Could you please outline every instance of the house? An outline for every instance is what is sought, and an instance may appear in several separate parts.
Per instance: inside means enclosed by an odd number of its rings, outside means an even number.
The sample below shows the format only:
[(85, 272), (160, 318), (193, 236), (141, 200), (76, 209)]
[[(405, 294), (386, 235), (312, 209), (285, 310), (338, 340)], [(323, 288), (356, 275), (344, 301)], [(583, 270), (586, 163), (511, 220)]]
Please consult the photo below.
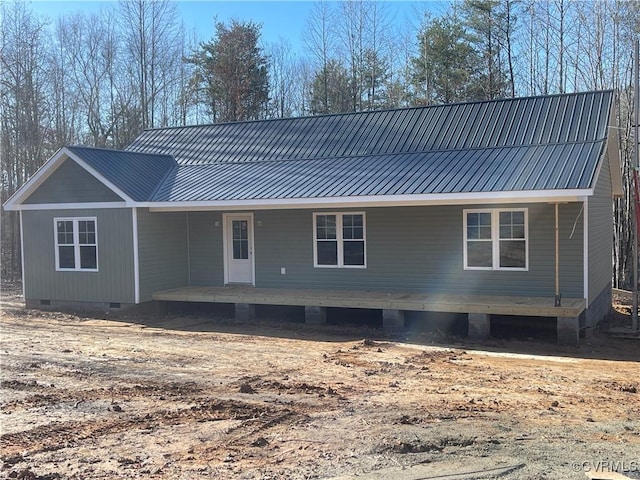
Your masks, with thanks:
[(146, 130), (124, 151), (72, 146), (62, 148), (6, 202), (5, 209), (20, 211), (25, 302), (28, 306), (93, 304), (114, 308), (156, 300), (235, 302), (238, 317), (252, 316), (256, 304), (304, 305), (307, 321), (323, 321), (327, 307), (380, 308), (386, 325), (401, 324), (405, 311), (442, 311), (468, 314), (470, 337), (488, 337), (492, 314), (556, 318), (559, 342), (576, 344), (580, 328), (592, 327), (607, 314), (611, 304), (613, 197), (621, 195), (621, 178), (612, 91), (592, 92), (331, 115)]

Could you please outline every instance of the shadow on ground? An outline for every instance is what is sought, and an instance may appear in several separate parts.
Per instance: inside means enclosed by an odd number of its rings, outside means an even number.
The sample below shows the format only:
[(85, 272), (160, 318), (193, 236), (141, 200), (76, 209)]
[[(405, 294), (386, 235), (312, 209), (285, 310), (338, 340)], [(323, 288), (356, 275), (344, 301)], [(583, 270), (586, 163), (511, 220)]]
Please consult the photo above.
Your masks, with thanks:
[(613, 323), (620, 323), (620, 317), (614, 312), (611, 318), (580, 341), (578, 347), (560, 346), (555, 343), (555, 319), (498, 317), (492, 318), (492, 338), (485, 341), (473, 341), (466, 338), (466, 315), (419, 313), (407, 317), (405, 328), (401, 330), (383, 330), (380, 310), (346, 309), (328, 309), (327, 324), (304, 324), (304, 307), (266, 306), (257, 306), (255, 319), (244, 321), (234, 320), (234, 304), (186, 303), (173, 302), (167, 305), (159, 304), (138, 309), (107, 314), (102, 318), (168, 330), (199, 332), (213, 332), (331, 342), (353, 341), (362, 339), (392, 341), (400, 343), (495, 352), (620, 361), (640, 361), (640, 340), (615, 338), (603, 332)]

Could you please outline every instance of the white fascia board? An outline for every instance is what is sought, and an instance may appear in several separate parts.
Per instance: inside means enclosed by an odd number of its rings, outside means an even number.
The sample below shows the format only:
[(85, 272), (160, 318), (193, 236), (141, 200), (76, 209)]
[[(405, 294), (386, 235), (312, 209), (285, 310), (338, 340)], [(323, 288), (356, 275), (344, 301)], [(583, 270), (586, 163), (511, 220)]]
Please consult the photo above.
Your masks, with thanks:
[(200, 201), (186, 202), (140, 202), (136, 206), (149, 208), (151, 212), (175, 211), (222, 210), (228, 211), (239, 210), (284, 209), (317, 208), (345, 208), (368, 207), (403, 206), (429, 206), (446, 205), (523, 203), (558, 202), (572, 202), (583, 201), (586, 197), (594, 195), (592, 189), (577, 189), (575, 190), (471, 193), (451, 194), (401, 195), (338, 197), (316, 198), (245, 200)]

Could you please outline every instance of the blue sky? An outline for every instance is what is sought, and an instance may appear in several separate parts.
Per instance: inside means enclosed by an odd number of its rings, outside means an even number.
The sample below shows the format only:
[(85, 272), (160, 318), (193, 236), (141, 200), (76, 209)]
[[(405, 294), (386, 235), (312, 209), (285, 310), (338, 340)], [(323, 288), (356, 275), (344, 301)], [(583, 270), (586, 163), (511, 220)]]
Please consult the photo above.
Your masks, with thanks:
[[(262, 38), (265, 43), (277, 42), (281, 38), (287, 39), (295, 49), (301, 48), (302, 36), (306, 20), (313, 6), (313, 0), (266, 0), (260, 1), (238, 0), (233, 1), (213, 0), (200, 0), (198, 1), (177, 1), (178, 10), (187, 31), (196, 30), (200, 40), (210, 40), (214, 34), (214, 17), (225, 23), (234, 18), (243, 21), (252, 21), (262, 24)], [(54, 19), (61, 13), (72, 12), (96, 12), (105, 7), (113, 6), (114, 1), (80, 0), (57, 1), (53, 0), (32, 0), (30, 4), (36, 13)], [(390, 16), (399, 28), (408, 21), (419, 23), (416, 13), (427, 8), (437, 14), (446, 9), (448, 2), (442, 1), (404, 1), (396, 0), (385, 2)]]

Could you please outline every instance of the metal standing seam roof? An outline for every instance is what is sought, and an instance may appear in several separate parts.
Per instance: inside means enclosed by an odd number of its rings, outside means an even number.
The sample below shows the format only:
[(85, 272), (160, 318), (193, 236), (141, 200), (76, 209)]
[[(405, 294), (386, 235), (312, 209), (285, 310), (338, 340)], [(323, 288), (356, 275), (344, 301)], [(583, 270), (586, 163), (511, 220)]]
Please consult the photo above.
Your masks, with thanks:
[(130, 151), (171, 154), (180, 165), (225, 162), (244, 162), (310, 159), (421, 152), (440, 150), (455, 150), (522, 145), (538, 145), (594, 141), (606, 137), (612, 91), (604, 91), (537, 97), (533, 97), (366, 112), (182, 127), (152, 129), (144, 132), (126, 149)]
[[(158, 202), (276, 199), (386, 195), (434, 194), (588, 188), (603, 146), (600, 141), (579, 144), (505, 147), (469, 150), (445, 151), (293, 161), (281, 161), (250, 163), (239, 163), (224, 162), (206, 165), (181, 165), (169, 174), (151, 200)], [(533, 169), (532, 158), (545, 160), (562, 157), (564, 162), (553, 162), (543, 175)]]
[(67, 147), (137, 201), (163, 202), (344, 197), (351, 196), (434, 194), (586, 189), (591, 187), (606, 144), (608, 122), (613, 92), (605, 91), (355, 113), (148, 130), (142, 133), (125, 151), (72, 147)]
[(146, 201), (152, 198), (154, 192), (159, 186), (166, 175), (178, 165), (171, 155), (162, 155), (80, 146), (70, 146), (66, 148), (88, 164), (104, 177), (114, 184), (135, 201)]

